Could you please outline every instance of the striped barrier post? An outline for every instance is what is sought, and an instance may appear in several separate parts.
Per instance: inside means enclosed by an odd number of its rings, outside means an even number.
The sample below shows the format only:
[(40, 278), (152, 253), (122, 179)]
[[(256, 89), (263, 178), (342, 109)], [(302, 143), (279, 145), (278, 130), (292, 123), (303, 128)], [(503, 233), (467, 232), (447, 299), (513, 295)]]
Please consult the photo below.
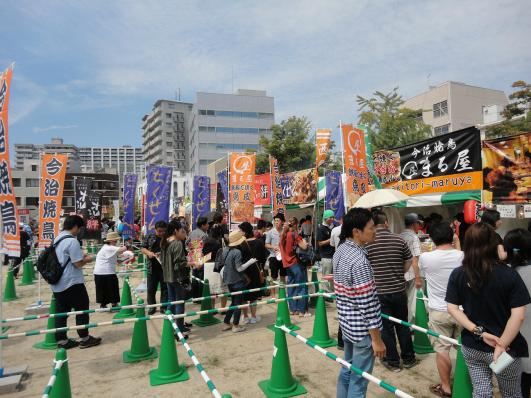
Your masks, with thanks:
[(278, 326), (279, 329), (295, 338), (329, 358), (337, 362), (346, 368), (359, 375), (369, 381), (401, 398), (415, 398), (406, 393), (378, 378), (353, 366), (348, 362), (316, 344), (312, 341), (304, 337), (282, 325), (283, 326)]
[(382, 313), (382, 318), (388, 319), (388, 320), (411, 328), (419, 332), (435, 337), (450, 343), (457, 346), (460, 346), (459, 340), (445, 336), (438, 333), (429, 329), (425, 328), (419, 326), (390, 316), (386, 314)]
[[(112, 321), (108, 321), (58, 328), (51, 329), (33, 330), (17, 333), (6, 334), (0, 335), (0, 340), (22, 337), (27, 337), (51, 333), (64, 332), (112, 325), (116, 325), (147, 320), (151, 320), (162, 319), (166, 317), (165, 315), (157, 315), (149, 316), (138, 318), (113, 319)], [(216, 314), (220, 312), (270, 304), (274, 304), (281, 301), (304, 299), (318, 295), (320, 293), (312, 293), (314, 294), (302, 295), (279, 299), (272, 299), (234, 306), (213, 309), (202, 311), (194, 311), (172, 316), (174, 319), (190, 317), (193, 317), (204, 314)]]
[(180, 341), (185, 348), (187, 353), (191, 359), (194, 365), (200, 374), (202, 378), (205, 382), (210, 391), (215, 398), (231, 398), (230, 394), (221, 395), (210, 378), (206, 372), (204, 368), (197, 358), (192, 350), (183, 334), (182, 334), (175, 321), (170, 315), (168, 319), (171, 323)]
[(71, 398), (71, 392), (69, 374), (67, 362), (68, 361), (65, 349), (59, 349), (56, 354), (54, 362), (54, 367), (52, 370), (52, 374), (47, 385), (44, 390), (42, 398)]
[[(43, 314), (29, 315), (21, 317), (16, 317), (3, 319), (0, 323), (8, 323), (22, 321), (27, 321), (40, 319), (44, 319), (50, 317), (54, 318), (75, 315), (118, 311), (124, 309), (136, 309), (140, 307), (136, 304), (132, 304), (125, 306), (118, 306), (107, 308), (96, 308), (92, 309), (51, 314)], [(180, 300), (155, 304), (144, 304), (143, 306), (145, 309), (161, 307), (171, 305), (185, 304), (198, 302), (215, 299), (222, 297), (228, 297), (271, 289), (275, 289), (279, 286), (266, 286), (264, 287), (256, 288), (218, 294), (205, 297), (194, 298), (185, 300)], [(312, 283), (313, 282), (305, 283), (282, 285), (285, 287), (295, 287)]]

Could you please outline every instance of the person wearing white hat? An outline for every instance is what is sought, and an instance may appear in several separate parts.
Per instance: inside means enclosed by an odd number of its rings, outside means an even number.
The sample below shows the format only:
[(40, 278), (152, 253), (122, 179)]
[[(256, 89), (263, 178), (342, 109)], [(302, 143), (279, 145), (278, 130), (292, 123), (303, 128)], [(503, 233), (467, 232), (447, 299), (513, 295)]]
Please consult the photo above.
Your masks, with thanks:
[(118, 255), (123, 253), (128, 249), (124, 246), (116, 246), (121, 239), (117, 232), (108, 232), (103, 245), (99, 252), (97, 253), (95, 265), (93, 272), (96, 289), (96, 302), (100, 304), (100, 308), (106, 308), (110, 302), (114, 308), (120, 300), (118, 279), (116, 273), (116, 267), (118, 260)]
[[(241, 252), (237, 247), (246, 241), (242, 231), (236, 230), (229, 234), (229, 245), (223, 249), (222, 256), (223, 267), (222, 274), (223, 281), (227, 284), (230, 292), (240, 291), (246, 289), (247, 281), (244, 272), (248, 267), (257, 262), (256, 258), (252, 258), (244, 264), (242, 262), (242, 256)], [(226, 311), (222, 330), (225, 331), (231, 330), (236, 333), (244, 331), (245, 327), (239, 326), (241, 311), (240, 309)], [(231, 296), (231, 306), (238, 306), (242, 304), (244, 297), (240, 294)]]

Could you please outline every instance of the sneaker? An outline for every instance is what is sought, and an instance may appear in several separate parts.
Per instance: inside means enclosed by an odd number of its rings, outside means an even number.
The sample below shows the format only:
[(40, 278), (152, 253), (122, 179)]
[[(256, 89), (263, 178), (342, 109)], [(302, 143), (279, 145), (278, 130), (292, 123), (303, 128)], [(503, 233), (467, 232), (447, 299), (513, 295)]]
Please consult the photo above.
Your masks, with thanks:
[(344, 351), (344, 346), (337, 345), (337, 347), (336, 348), (340, 351)]
[[(245, 324), (250, 324), (252, 323), (252, 319), (254, 318), (245, 318), (243, 322)], [(254, 323), (256, 323), (255, 321)]]
[(261, 317), (257, 315), (254, 319), (255, 319), (256, 322), (254, 323), (259, 323), (262, 319)]
[(192, 328), (194, 325), (191, 323), (185, 322), (184, 324), (186, 328)]
[(102, 339), (101, 337), (97, 337), (89, 336), (87, 340), (83, 341), (80, 341), (79, 345), (80, 347), (80, 349), (90, 348), (91, 347), (96, 346), (101, 344)]
[(403, 365), (404, 368), (409, 369), (419, 364), (419, 359), (418, 361), (415, 357), (413, 360), (407, 361), (403, 361), (402, 365)]
[(230, 324), (223, 323), (222, 327), (222, 331), (227, 331), (232, 329), (232, 325)]
[(380, 360), (380, 363), (387, 369), (392, 372), (396, 373), (401, 372), (402, 368), (401, 370), (400, 366), (395, 366), (390, 364), (386, 361), (384, 360)]
[(72, 339), (68, 339), (66, 343), (59, 343), (57, 344), (58, 348), (63, 348), (67, 350), (73, 348), (77, 347), (81, 344), (77, 341)]
[(235, 333), (242, 332), (246, 330), (246, 328), (238, 325), (234, 325), (232, 328), (232, 332)]
[(307, 312), (303, 314), (300, 314), (298, 315), (302, 318), (307, 318), (312, 317), (312, 314), (309, 312)]
[[(148, 314), (149, 316), (154, 315), (156, 313), (157, 309), (155, 307), (151, 307), (150, 309), (149, 307)], [(163, 312), (162, 311), (161, 309), (161, 312), (162, 313), (165, 313)]]

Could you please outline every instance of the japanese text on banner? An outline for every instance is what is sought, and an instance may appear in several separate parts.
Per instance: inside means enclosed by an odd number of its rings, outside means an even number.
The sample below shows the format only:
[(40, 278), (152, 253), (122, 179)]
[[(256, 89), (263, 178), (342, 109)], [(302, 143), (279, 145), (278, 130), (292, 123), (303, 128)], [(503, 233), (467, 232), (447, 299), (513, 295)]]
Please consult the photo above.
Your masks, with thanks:
[(2, 245), (0, 252), (13, 257), (19, 257), (20, 253), (20, 245), (19, 218), (16, 206), (16, 198), (14, 193), (9, 156), (8, 131), (8, 109), (10, 89), (12, 74), (12, 68), (9, 68), (0, 75), (0, 216), (2, 220)]
[(41, 162), (41, 176), (40, 187), (39, 210), (39, 247), (42, 248), (49, 246), (54, 240), (59, 233), (59, 223), (60, 219), (65, 178), (68, 160), (68, 156), (59, 154), (43, 154)]
[(229, 191), (230, 200), (229, 204), (231, 212), (231, 222), (235, 223), (244, 221), (253, 222), (254, 216), (254, 205), (255, 191), (254, 180), (255, 176), (256, 154), (229, 153), (229, 163), (230, 167), (229, 174)]
[(367, 164), (364, 131), (351, 125), (342, 125), (342, 134), (344, 153), (344, 162), (346, 178), (346, 200), (348, 208), (352, 207), (359, 198), (359, 197), (369, 191), (369, 176)]
[(272, 192), (272, 201), (273, 213), (274, 215), (280, 213), (285, 214), (286, 212), (283, 195), (282, 188), (282, 182), (277, 159), (269, 155), (270, 167), (271, 178)]

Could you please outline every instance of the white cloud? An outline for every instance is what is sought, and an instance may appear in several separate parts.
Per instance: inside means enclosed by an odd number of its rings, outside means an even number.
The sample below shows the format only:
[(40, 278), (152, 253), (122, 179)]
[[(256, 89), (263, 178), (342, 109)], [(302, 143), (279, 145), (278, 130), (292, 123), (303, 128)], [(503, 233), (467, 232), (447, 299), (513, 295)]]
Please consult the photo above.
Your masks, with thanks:
[[(531, 80), (528, 66), (531, 62), (531, 42), (522, 38), (531, 36), (531, 9), (521, 0), (503, 0), (426, 2), (418, 1), (403, 2), (392, 0), (347, 2), (338, 0), (239, 2), (204, 1), (200, 3), (151, 1), (147, 2), (101, 1), (86, 3), (71, 2), (67, 8), (60, 2), (45, 3), (21, 2), (20, 11), (37, 40), (28, 44), (30, 54), (36, 58), (62, 60), (67, 64), (65, 81), (48, 86), (47, 102), (58, 109), (120, 106), (133, 98), (152, 101), (162, 97), (171, 97), (178, 87), (191, 101), (196, 91), (231, 91), (231, 68), (235, 71), (235, 87), (267, 89), (276, 99), (277, 120), (289, 114), (306, 114), (316, 127), (336, 126), (338, 119), (354, 119), (356, 112), (355, 94), (369, 95), (376, 90), (388, 91), (397, 85), (406, 97), (427, 89), (427, 75), (431, 73), (431, 84), (454, 80), (482, 86), (507, 89), (512, 81), (519, 79)], [(21, 117), (28, 114), (42, 102), (42, 94), (27, 102)]]
[(58, 130), (73, 129), (79, 127), (76, 125), (50, 125), (52, 126), (42, 127), (34, 127), (33, 130), (34, 133), (48, 132), (49, 131)]

